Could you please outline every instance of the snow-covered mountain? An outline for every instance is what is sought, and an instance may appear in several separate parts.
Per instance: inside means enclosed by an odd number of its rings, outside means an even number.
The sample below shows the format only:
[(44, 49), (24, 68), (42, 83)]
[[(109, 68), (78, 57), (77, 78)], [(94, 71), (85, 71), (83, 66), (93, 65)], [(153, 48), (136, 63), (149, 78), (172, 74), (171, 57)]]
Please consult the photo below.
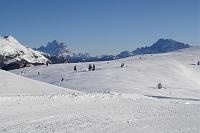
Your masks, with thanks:
[(40, 64), (44, 64), (50, 61), (45, 57), (43, 56), (41, 52), (35, 51), (30, 48), (28, 48), (24, 46), (18, 41), (13, 37), (11, 36), (3, 36), (5, 37), (0, 37), (0, 68), (7, 70), (12, 69), (14, 69), (26, 66), (31, 64), (34, 65)]

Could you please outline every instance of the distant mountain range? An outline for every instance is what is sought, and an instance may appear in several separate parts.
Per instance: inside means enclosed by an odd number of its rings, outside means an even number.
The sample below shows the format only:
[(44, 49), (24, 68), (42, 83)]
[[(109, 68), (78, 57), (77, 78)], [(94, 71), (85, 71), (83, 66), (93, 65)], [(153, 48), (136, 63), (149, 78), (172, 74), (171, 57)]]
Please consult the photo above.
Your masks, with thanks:
[(70, 50), (67, 47), (65, 43), (56, 41), (56, 40), (51, 41), (53, 42), (47, 42), (49, 43), (45, 46), (42, 46), (38, 48), (34, 48), (34, 50), (35, 50), (47, 53), (52, 56), (50, 57), (46, 56), (54, 63), (60, 63), (69, 62), (73, 63), (80, 62), (99, 61), (112, 60), (114, 59), (114, 56), (112, 55), (108, 55), (96, 56), (94, 57), (89, 55), (91, 54), (87, 53), (74, 53)]
[(60, 42), (53, 40), (55, 41), (49, 42), (46, 46), (42, 46), (39, 48), (34, 50), (42, 51), (40, 52), (45, 52), (51, 55), (52, 56), (63, 57), (63, 63), (64, 61), (73, 62), (80, 62), (99, 61), (104, 61), (117, 59), (124, 58), (131, 56), (139, 55), (144, 54), (149, 54), (164, 53), (180, 49), (187, 48), (189, 47), (189, 45), (170, 39), (159, 39), (158, 41), (151, 46), (147, 47), (142, 47), (132, 51), (124, 51), (117, 55), (109, 55), (97, 56), (93, 57), (88, 54), (90, 53), (78, 53), (78, 54), (71, 52), (68, 48), (67, 50), (67, 46), (65, 46), (63, 42), (59, 43)]
[(164, 53), (176, 50), (191, 47), (187, 44), (182, 43), (171, 39), (160, 39), (152, 45), (148, 47), (142, 47), (132, 51), (124, 51), (120, 53), (117, 55), (110, 55), (94, 56), (90, 56), (89, 53), (74, 53), (70, 50), (67, 47), (65, 43), (54, 40), (52, 42), (48, 42), (47, 46), (42, 46), (38, 48), (34, 48), (33, 51), (31, 48), (27, 48), (17, 41), (14, 37), (10, 36), (3, 36), (5, 37), (0, 37), (0, 68), (3, 69), (8, 70), (33, 65), (39, 65), (49, 63), (60, 63), (69, 62), (73, 63), (80, 62), (101, 61), (107, 61), (116, 59), (125, 58), (131, 56), (146, 54), (149, 54)]
[(185, 48), (189, 48), (190, 47), (189, 44), (186, 44), (179, 42), (176, 41), (171, 39), (159, 39), (157, 42), (152, 45), (148, 47), (144, 47), (138, 48), (137, 49), (130, 52), (128, 51), (124, 51), (117, 55), (116, 54), (116, 58), (125, 58), (131, 56), (146, 54), (152, 54), (163, 53), (170, 52), (176, 50)]

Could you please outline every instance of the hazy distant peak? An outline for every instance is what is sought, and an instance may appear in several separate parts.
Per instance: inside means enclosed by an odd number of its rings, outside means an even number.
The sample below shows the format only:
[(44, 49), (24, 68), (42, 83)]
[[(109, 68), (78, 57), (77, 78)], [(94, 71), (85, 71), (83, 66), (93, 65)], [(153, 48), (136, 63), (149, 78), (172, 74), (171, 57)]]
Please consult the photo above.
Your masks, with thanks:
[(53, 40), (52, 42), (48, 42), (46, 46), (42, 46), (36, 49), (34, 50), (36, 50), (50, 54), (52, 56), (63, 56), (61, 57), (71, 56), (72, 54), (72, 52), (67, 48), (66, 44), (62, 42), (58, 42), (57, 40)]

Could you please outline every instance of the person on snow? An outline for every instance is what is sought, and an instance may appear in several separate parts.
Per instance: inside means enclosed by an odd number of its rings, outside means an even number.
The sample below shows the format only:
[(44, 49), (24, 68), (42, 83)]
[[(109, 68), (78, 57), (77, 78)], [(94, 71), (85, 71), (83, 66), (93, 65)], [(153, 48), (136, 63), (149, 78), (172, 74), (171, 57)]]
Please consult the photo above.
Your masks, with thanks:
[(200, 61), (199, 62), (198, 60), (197, 65), (200, 65)]
[(25, 73), (22, 71), (19, 73), (22, 75)]
[(123, 68), (124, 67), (124, 63), (122, 63), (120, 67)]
[(40, 75), (40, 72), (38, 72), (38, 75)]
[(92, 70), (93, 72), (95, 69), (95, 65), (93, 63)]
[(77, 68), (75, 64), (74, 69), (74, 71), (77, 72)]
[(64, 78), (62, 76), (61, 82), (65, 81), (64, 80)]
[(92, 69), (92, 65), (90, 63), (88, 69), (90, 72)]

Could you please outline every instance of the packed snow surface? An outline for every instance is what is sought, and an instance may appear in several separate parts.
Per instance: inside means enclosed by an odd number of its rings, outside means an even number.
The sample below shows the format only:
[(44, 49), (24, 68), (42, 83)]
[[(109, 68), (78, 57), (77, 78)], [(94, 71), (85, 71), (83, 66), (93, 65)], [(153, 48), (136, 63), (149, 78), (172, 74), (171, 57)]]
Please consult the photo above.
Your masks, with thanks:
[[(189, 133), (187, 132), (198, 133), (200, 130), (200, 66), (195, 65), (200, 58), (200, 48), (191, 48), (170, 53), (162, 54), (137, 56), (124, 59), (106, 62), (91, 62), (96, 65), (96, 71), (87, 71), (88, 63), (66, 64), (61, 64), (45, 66), (37, 66), (15, 70), (8, 72), (0, 71), (1, 94), (0, 97), (0, 132), (40, 132), (44, 133), (49, 132), (92, 132), (100, 132), (125, 133), (130, 132), (141, 133), (146, 132), (153, 133), (157, 132), (168, 133)], [(162, 85), (163, 89), (157, 89), (157, 85), (160, 81)], [(78, 69), (77, 73), (72, 70), (75, 64)], [(125, 63), (125, 68), (120, 68), (121, 63)], [(12, 74), (13, 73), (18, 74), (19, 76)], [(46, 84), (47, 82), (54, 85)], [(65, 80), (61, 81), (62, 77)], [(53, 86), (56, 85), (61, 87)]]

